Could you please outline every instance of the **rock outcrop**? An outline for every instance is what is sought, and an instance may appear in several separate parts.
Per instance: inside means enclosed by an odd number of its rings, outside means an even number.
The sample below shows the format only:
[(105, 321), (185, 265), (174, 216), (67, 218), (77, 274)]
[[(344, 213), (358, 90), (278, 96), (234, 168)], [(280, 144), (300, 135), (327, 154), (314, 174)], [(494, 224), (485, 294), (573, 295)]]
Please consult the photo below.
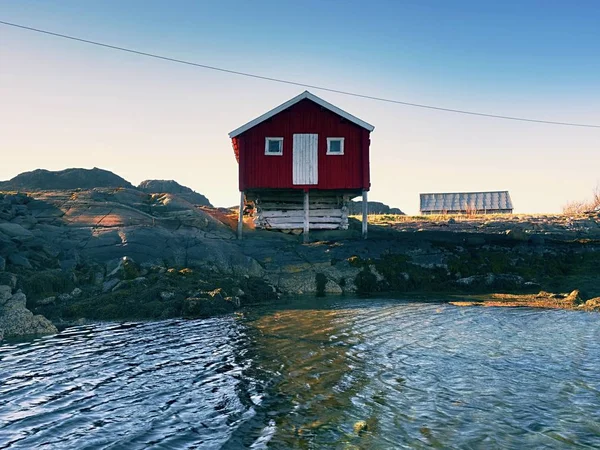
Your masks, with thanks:
[(17, 337), (31, 335), (38, 335), (53, 334), (57, 332), (56, 328), (51, 322), (41, 315), (35, 315), (25, 307), (27, 299), (24, 293), (20, 290), (13, 294), (13, 287), (6, 285), (0, 285), (0, 340), (2, 337)]
[(22, 173), (8, 181), (0, 182), (0, 190), (17, 190), (26, 191), (70, 189), (89, 189), (101, 187), (115, 187), (134, 188), (131, 184), (122, 178), (109, 171), (97, 168), (90, 169), (76, 168), (72, 168), (59, 171), (50, 171), (43, 169), (39, 169), (29, 172)]
[(9, 333), (48, 332), (48, 324), (32, 314), (41, 314), (61, 325), (87, 318), (92, 320), (137, 319), (204, 316), (259, 302), (268, 302), (287, 294), (345, 294), (371, 295), (384, 292), (441, 292), (446, 293), (523, 292), (580, 288), (582, 293), (571, 304), (600, 295), (598, 278), (590, 275), (600, 262), (600, 241), (595, 242), (599, 219), (595, 215), (561, 221), (560, 235), (539, 228), (543, 219), (532, 220), (526, 230), (520, 221), (484, 218), (477, 222), (460, 219), (438, 221), (396, 217), (397, 223), (370, 226), (369, 241), (361, 239), (360, 222), (351, 218), (349, 230), (311, 232), (312, 244), (302, 245), (300, 236), (247, 229), (243, 241), (236, 240), (236, 214), (228, 210), (200, 206), (192, 191), (173, 182), (151, 181), (140, 184), (140, 189), (124, 187), (97, 187), (90, 189), (37, 190), (26, 193), (0, 192), (0, 285), (10, 286), (10, 303), (6, 287), (1, 292), (7, 303), (4, 323)]
[[(383, 203), (379, 202), (372, 201), (368, 201), (368, 210), (369, 214), (378, 214), (401, 215), (406, 215), (399, 208), (391, 207)], [(362, 214), (362, 201), (352, 201), (349, 205), (349, 215), (357, 215)]]
[(173, 180), (145, 180), (138, 185), (138, 189), (146, 193), (165, 194), (175, 194), (179, 197), (182, 198), (195, 205), (204, 206), (212, 206), (208, 199), (203, 195), (194, 191), (188, 187), (182, 185)]

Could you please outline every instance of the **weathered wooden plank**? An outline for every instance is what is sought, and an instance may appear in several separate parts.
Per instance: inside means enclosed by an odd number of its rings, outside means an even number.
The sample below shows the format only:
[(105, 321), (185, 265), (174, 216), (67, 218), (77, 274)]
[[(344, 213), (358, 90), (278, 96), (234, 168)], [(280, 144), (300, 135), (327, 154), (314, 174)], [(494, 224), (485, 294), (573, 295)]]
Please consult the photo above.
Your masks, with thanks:
[[(270, 212), (277, 211), (302, 211), (305, 209), (302, 207), (293, 206), (295, 205), (290, 206), (281, 205), (277, 207), (268, 207), (266, 208), (257, 206), (256, 211), (266, 211)], [(310, 205), (310, 211), (336, 210), (341, 211), (341, 209), (335, 205)]]
[[(275, 225), (265, 226), (266, 229), (298, 229), (302, 230), (302, 227), (295, 223), (289, 223), (287, 224), (279, 224)], [(329, 229), (331, 230), (340, 228), (340, 224), (322, 223), (317, 223), (313, 226), (311, 225), (310, 229)]]
[[(304, 217), (304, 210), (292, 210), (288, 211), (274, 210), (272, 211), (259, 211), (257, 214), (264, 218), (291, 217), (296, 217), (300, 218)], [(340, 218), (343, 217), (343, 212), (339, 209), (327, 209), (313, 210), (311, 207), (310, 212), (310, 217), (336, 217)]]
[[(277, 218), (266, 218), (262, 219), (262, 222), (269, 223), (286, 223), (286, 222), (299, 224), (301, 227), (304, 222), (304, 217), (279, 217)], [(339, 217), (313, 217), (311, 216), (309, 220), (309, 224), (316, 223), (341, 223), (342, 219)]]

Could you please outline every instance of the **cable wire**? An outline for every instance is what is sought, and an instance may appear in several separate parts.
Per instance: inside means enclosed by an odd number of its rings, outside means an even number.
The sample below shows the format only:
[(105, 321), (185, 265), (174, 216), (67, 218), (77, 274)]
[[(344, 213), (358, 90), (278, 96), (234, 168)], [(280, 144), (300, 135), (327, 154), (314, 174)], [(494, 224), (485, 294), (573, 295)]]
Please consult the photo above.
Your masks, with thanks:
[(593, 128), (600, 128), (600, 125), (544, 120), (521, 117), (494, 114), (471, 111), (414, 103), (379, 97), (315, 85), (239, 71), (188, 61), (122, 47), (76, 37), (4, 21), (0, 21), (0, 24), (35, 32), (107, 48), (166, 61), (178, 63), (231, 74), (252, 78), (324, 91), (371, 100), (407, 106), (454, 113), (492, 118), (554, 125), (578, 127)]

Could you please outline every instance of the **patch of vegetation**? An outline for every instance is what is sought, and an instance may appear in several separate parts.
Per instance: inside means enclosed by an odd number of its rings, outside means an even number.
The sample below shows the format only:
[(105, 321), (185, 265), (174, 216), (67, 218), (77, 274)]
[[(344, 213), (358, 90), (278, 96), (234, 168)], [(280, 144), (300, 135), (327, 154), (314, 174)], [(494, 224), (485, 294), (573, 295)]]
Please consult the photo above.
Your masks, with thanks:
[(22, 275), (20, 283), (20, 287), (27, 296), (29, 302), (34, 306), (36, 300), (62, 293), (71, 291), (75, 286), (73, 279), (70, 275), (58, 270), (43, 271), (35, 272), (29, 275)]
[(451, 276), (445, 268), (441, 267), (426, 268), (413, 264), (409, 256), (401, 254), (387, 254), (382, 256), (375, 264), (377, 271), (383, 276), (389, 287), (389, 290), (396, 292), (405, 292), (419, 290), (431, 292), (450, 289)]
[(326, 276), (322, 273), (317, 273), (315, 277), (316, 287), (316, 295), (317, 297), (321, 297), (325, 296), (325, 289), (327, 282), (328, 281)]
[(364, 267), (356, 276), (354, 282), (356, 287), (356, 291), (358, 295), (363, 296), (369, 296), (375, 293), (379, 290), (376, 276), (368, 267)]

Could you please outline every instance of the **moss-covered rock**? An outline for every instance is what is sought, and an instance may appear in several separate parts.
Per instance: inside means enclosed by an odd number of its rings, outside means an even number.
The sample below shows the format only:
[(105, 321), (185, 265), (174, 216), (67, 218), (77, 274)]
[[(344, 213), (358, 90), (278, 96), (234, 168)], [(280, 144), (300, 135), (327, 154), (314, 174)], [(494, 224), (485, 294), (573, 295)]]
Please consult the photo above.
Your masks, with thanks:
[(354, 282), (356, 287), (356, 291), (358, 295), (365, 296), (369, 296), (379, 291), (377, 277), (368, 267), (364, 267), (356, 276)]

